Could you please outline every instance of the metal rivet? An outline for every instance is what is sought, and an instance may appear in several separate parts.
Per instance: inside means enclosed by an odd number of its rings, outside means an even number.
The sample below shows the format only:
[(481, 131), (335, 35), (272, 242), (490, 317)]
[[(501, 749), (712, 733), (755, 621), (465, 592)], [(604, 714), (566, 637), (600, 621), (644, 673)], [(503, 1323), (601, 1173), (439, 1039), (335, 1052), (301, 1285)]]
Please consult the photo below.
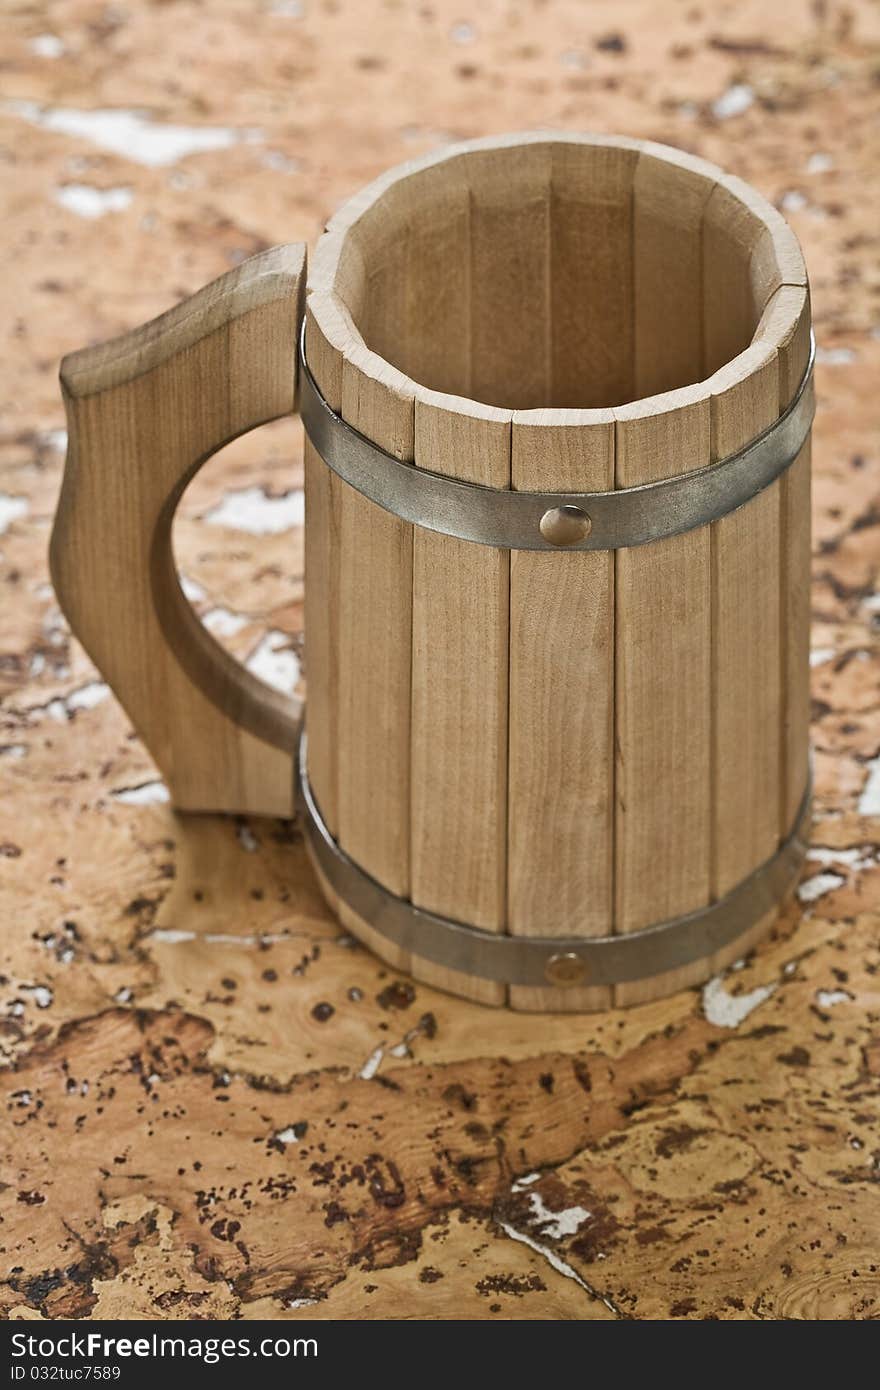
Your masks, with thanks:
[(572, 545), (582, 541), (591, 533), (592, 525), (590, 516), (576, 505), (568, 504), (545, 511), (540, 522), (540, 532), (544, 539), (552, 545), (563, 547)]
[(570, 987), (581, 983), (586, 975), (586, 968), (584, 963), (578, 955), (573, 952), (554, 954), (547, 962), (545, 968), (545, 977), (550, 984), (562, 987)]

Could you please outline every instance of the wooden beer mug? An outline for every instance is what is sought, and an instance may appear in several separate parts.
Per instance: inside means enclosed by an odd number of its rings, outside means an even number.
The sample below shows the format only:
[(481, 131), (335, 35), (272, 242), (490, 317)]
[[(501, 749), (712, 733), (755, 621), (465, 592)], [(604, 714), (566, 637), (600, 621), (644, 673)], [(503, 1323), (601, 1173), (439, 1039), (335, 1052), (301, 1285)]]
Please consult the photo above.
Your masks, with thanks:
[[(812, 356), (808, 283), (797, 241), (779, 214), (747, 186), (703, 161), (662, 146), (621, 138), (547, 133), (472, 141), (389, 172), (341, 208), (319, 240), (305, 294), (305, 248), (284, 246), (259, 255), (139, 331), (66, 357), (62, 370), (71, 442), (51, 550), (53, 578), (66, 615), (153, 754), (178, 809), (290, 816), (297, 806), (323, 891), (341, 922), (395, 968), (474, 1000), (532, 1010), (587, 1010), (648, 1000), (701, 981), (745, 952), (768, 928), (798, 875), (808, 816), (808, 661)], [(182, 596), (170, 549), (173, 513), (187, 482), (210, 455), (235, 436), (297, 407), (306, 427), (306, 720), (217, 646)]]

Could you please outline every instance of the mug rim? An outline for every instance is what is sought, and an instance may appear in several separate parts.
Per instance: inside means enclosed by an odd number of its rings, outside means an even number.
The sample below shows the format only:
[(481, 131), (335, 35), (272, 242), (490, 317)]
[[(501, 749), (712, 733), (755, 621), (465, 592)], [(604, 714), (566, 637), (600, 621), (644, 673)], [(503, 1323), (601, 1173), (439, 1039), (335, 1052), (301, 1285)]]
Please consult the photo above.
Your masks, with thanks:
[[(803, 290), (809, 298), (808, 278), (799, 241), (781, 213), (746, 181), (704, 158), (662, 143), (629, 136), (543, 128), (455, 142), (389, 168), (350, 197), (333, 213), (318, 241), (309, 268), (305, 302), (338, 352), (399, 396), (440, 404), (450, 412), (488, 421), (507, 420), (513, 413), (518, 420), (549, 426), (574, 426), (634, 420), (671, 413), (716, 395), (754, 375), (796, 335), (803, 307), (799, 296), (780, 294), (782, 290)], [(587, 146), (625, 150), (689, 172), (723, 188), (765, 226), (770, 235), (779, 282), (769, 296), (749, 343), (708, 376), (654, 395), (639, 396), (617, 406), (573, 407), (544, 405), (531, 408), (489, 405), (475, 397), (439, 391), (410, 376), (367, 344), (343, 293), (343, 252), (349, 252), (360, 220), (379, 207), (390, 191), (412, 177), (474, 155), (543, 144)]]

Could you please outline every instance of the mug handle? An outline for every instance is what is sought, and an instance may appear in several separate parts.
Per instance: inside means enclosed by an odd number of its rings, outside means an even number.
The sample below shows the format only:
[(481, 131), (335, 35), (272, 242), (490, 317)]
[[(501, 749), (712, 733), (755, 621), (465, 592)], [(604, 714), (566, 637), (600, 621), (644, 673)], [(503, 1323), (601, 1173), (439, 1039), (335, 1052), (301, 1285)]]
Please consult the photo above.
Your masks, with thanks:
[(298, 332), (303, 310), (306, 252), (302, 244), (277, 247), (255, 256), (142, 328), (63, 358), (61, 380), (68, 421), (68, 453), (50, 547), (50, 567), (56, 593), (70, 626), (120, 701), (157, 764), (178, 809), (290, 816), (294, 805), (294, 771), (300, 712), (297, 702), (267, 687), (222, 649), (197, 618), (181, 589), (170, 544), (174, 513), (187, 484), (209, 457), (238, 435), (295, 410)]

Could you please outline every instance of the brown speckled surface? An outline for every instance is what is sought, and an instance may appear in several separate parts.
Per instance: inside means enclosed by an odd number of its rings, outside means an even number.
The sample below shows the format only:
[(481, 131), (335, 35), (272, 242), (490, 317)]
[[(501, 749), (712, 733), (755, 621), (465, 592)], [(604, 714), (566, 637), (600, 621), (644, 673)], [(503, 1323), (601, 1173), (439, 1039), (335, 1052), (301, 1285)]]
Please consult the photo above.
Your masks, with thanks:
[[(134, 1317), (867, 1318), (880, 1313), (880, 931), (878, 927), (880, 752), (877, 432), (878, 306), (876, 172), (880, 14), (873, 3), (577, 3), (283, 4), (69, 1), (5, 6), (0, 83), (0, 168), (4, 191), (0, 466), (0, 850), (2, 1121), (0, 1308), (13, 1317)], [(44, 558), (63, 457), (56, 363), (63, 352), (138, 324), (265, 244), (313, 237), (335, 204), (383, 168), (448, 139), (540, 125), (620, 131), (678, 143), (741, 173), (787, 212), (807, 251), (820, 351), (815, 449), (813, 630), (817, 819), (802, 895), (770, 942), (718, 982), (658, 1004), (587, 1019), (492, 1012), (401, 981), (339, 933), (322, 904), (294, 825), (175, 817), (166, 804), (118, 797), (156, 778), (150, 760), (58, 615)], [(302, 592), (301, 533), (259, 535), (204, 520), (226, 494), (256, 485), (278, 499), (301, 482), (298, 428), (285, 422), (245, 438), (209, 465), (185, 499), (176, 535), (181, 568), (239, 656), (250, 655), (270, 631), (286, 676), (295, 675)], [(149, 166), (59, 127), (58, 111), (133, 108), (149, 121), (249, 133), (230, 147)], [(115, 190), (119, 210), (88, 220), (79, 186)]]

